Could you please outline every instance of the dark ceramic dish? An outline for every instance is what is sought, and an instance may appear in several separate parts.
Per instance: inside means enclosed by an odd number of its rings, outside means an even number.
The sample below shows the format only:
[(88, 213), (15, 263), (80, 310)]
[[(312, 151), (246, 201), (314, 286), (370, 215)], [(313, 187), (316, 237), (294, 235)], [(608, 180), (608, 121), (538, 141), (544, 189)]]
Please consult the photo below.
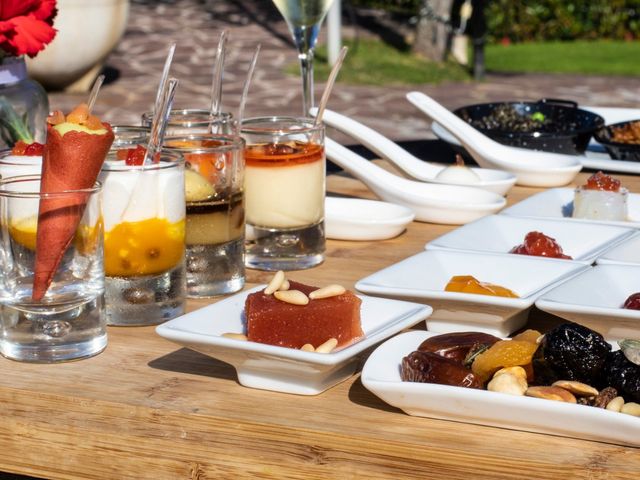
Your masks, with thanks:
[(551, 99), (544, 99), (536, 102), (501, 102), (471, 105), (456, 109), (454, 113), (483, 133), (498, 142), (506, 145), (523, 148), (569, 154), (583, 154), (594, 132), (604, 125), (604, 119), (597, 114), (577, 108), (577, 103), (571, 101)]
[(640, 143), (629, 143), (617, 142), (612, 140), (613, 134), (613, 129), (625, 127), (636, 122), (640, 122), (640, 119), (637, 119), (605, 126), (598, 130), (594, 135), (595, 140), (604, 146), (612, 159), (640, 162)]

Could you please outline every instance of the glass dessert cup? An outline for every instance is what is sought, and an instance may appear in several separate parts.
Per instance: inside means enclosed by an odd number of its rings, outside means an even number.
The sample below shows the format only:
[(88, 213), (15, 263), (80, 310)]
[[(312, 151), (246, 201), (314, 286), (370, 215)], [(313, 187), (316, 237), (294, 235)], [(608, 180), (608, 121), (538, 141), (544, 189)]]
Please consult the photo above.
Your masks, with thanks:
[(150, 126), (124, 125), (112, 125), (112, 130), (115, 137), (114, 141), (111, 146), (111, 151), (116, 151), (121, 149), (134, 148), (138, 145), (146, 146), (149, 142), (150, 130)]
[(241, 133), (246, 142), (245, 155), (245, 188), (247, 238), (245, 252), (245, 265), (250, 268), (265, 270), (293, 270), (310, 268), (319, 264), (324, 260), (325, 242), (324, 217), (325, 180), (324, 125), (314, 126), (312, 118), (262, 117), (243, 121)]
[(154, 325), (183, 314), (185, 298), (185, 268), (184, 264), (185, 228), (184, 160), (179, 155), (162, 152), (157, 162), (149, 165), (127, 165), (113, 153), (109, 154), (100, 174), (100, 179), (104, 186), (104, 205), (103, 214), (105, 226), (104, 255), (105, 260), (107, 320), (110, 325)]
[(245, 279), (244, 262), (244, 198), (243, 187), (244, 159), (243, 155), (244, 141), (236, 136), (202, 135), (165, 138), (163, 150), (182, 154), (185, 160), (186, 228), (186, 271), (187, 293), (188, 297), (206, 297), (236, 292), (244, 286)]
[(15, 176), (28, 175), (38, 175), (41, 173), (42, 161), (42, 156), (39, 155), (27, 156), (14, 155), (10, 150), (0, 152), (0, 178), (5, 179)]
[[(10, 177), (0, 182), (0, 354), (15, 360), (45, 363), (74, 360), (92, 356), (102, 351), (107, 345), (106, 321), (104, 301), (103, 224), (101, 212), (102, 187), (98, 182), (93, 188), (62, 191), (58, 193), (40, 193), (40, 175)], [(54, 273), (53, 279), (41, 300), (33, 300), (33, 292), (39, 207), (41, 200), (48, 202), (48, 210), (53, 216), (78, 218), (80, 222)]]
[[(175, 109), (170, 111), (170, 115), (165, 132), (165, 137), (174, 136), (180, 136), (194, 134), (220, 134), (229, 135), (234, 132), (234, 122), (231, 113), (221, 112), (211, 119), (209, 110), (201, 109)], [(141, 122), (142, 126), (147, 127), (151, 127), (154, 112), (146, 112), (142, 115)]]

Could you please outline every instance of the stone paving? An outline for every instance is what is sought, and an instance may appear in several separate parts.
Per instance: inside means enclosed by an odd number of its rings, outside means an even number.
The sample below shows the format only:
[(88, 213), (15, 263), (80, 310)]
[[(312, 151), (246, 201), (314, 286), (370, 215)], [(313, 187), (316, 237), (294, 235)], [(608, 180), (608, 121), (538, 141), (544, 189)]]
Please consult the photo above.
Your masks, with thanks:
[[(223, 94), (224, 110), (236, 112), (247, 67), (256, 45), (260, 43), (262, 48), (245, 115), (301, 113), (301, 85), (299, 77), (284, 74), (285, 66), (297, 62), (297, 57), (286, 26), (270, 0), (132, 0), (128, 27), (120, 44), (107, 60), (109, 71), (118, 73), (117, 78), (104, 86), (97, 107), (97, 112), (113, 123), (130, 124), (137, 123), (142, 112), (151, 109), (169, 42), (174, 41), (178, 44), (172, 72), (180, 80), (175, 106), (208, 108), (212, 67), (218, 38), (223, 27), (230, 31)], [(438, 85), (394, 86), (379, 87), (337, 84), (328, 107), (369, 125), (396, 140), (412, 140), (432, 138), (429, 128), (429, 120), (405, 100), (405, 93), (411, 90), (421, 90), (450, 108), (472, 103), (496, 100), (535, 100), (546, 97), (571, 99), (585, 105), (640, 107), (640, 79), (628, 77), (585, 77), (574, 75), (517, 74), (509, 75), (489, 74), (484, 82), (450, 83)], [(84, 97), (78, 94), (52, 93), (51, 98), (52, 107), (68, 109)], [(324, 84), (316, 84), (316, 99), (320, 96)]]

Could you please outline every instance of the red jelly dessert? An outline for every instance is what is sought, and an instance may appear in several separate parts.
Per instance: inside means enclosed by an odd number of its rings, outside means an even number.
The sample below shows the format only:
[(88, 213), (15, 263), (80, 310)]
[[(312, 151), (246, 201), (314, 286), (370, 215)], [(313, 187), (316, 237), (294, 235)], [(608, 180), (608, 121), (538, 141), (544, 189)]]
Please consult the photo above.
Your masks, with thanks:
[(621, 184), (619, 180), (615, 179), (609, 176), (600, 171), (590, 176), (583, 188), (590, 190), (611, 191), (616, 192), (620, 190)]
[(525, 255), (538, 256), (565, 259), (572, 259), (572, 257), (564, 254), (562, 249), (554, 239), (540, 232), (532, 231), (526, 235), (523, 243), (512, 248), (509, 252), (510, 253)]
[(626, 309), (639, 310), (640, 310), (640, 291), (629, 296), (624, 303), (622, 308)]
[(37, 142), (35, 142), (28, 144), (19, 139), (13, 147), (11, 153), (17, 156), (42, 156), (44, 147), (44, 145)]
[[(311, 344), (316, 348), (331, 338), (336, 338), (338, 347), (349, 344), (363, 336), (360, 319), (360, 299), (350, 291), (328, 298), (310, 300), (307, 305), (295, 305), (279, 300), (272, 295), (268, 295), (261, 291), (249, 295), (246, 300), (245, 311), (248, 340), (268, 344), (299, 349), (306, 344)], [(290, 281), (290, 290), (298, 290), (307, 295), (319, 288)]]

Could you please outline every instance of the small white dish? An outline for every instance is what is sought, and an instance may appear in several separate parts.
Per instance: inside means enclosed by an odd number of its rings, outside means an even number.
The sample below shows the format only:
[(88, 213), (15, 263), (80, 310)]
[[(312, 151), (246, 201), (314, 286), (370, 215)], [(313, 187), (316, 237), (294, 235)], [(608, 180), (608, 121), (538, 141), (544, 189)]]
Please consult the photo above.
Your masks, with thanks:
[[(548, 259), (519, 255), (508, 255), (455, 251), (433, 250), (422, 252), (364, 278), (356, 283), (356, 288), (364, 293), (419, 302), (427, 302), (434, 310), (426, 322), (427, 330), (442, 332), (476, 330), (504, 337), (525, 325), (529, 309), (537, 298), (556, 283), (567, 279), (588, 267), (584, 264), (563, 260)], [(477, 280), (502, 286), (514, 291), (521, 298), (512, 298), (444, 291), (446, 285), (454, 275), (473, 275)]]
[(538, 218), (562, 219), (574, 222), (582, 222), (614, 225), (638, 228), (640, 227), (640, 194), (629, 193), (627, 198), (628, 200), (628, 221), (610, 221), (583, 219), (576, 219), (571, 217), (573, 207), (574, 189), (570, 188), (557, 188), (547, 190), (531, 196), (502, 211), (501, 214), (521, 217)]
[(404, 206), (380, 201), (348, 198), (328, 197), (325, 200), (325, 232), (327, 238), (342, 240), (380, 240), (393, 238), (403, 233), (407, 225), (416, 217), (412, 210)]
[(636, 265), (640, 266), (640, 231), (637, 234), (615, 246), (599, 257), (596, 262), (598, 264), (611, 264)]
[[(516, 217), (505, 215), (491, 215), (460, 227), (428, 243), (425, 248), (429, 250), (457, 250), (509, 254), (512, 248), (523, 243), (527, 233), (537, 231), (555, 239), (565, 254), (571, 256), (572, 260), (590, 264), (601, 254), (615, 245), (634, 235), (635, 229), (626, 227), (554, 220), (541, 218), (535, 219)], [(535, 257), (545, 259), (548, 257)]]
[(540, 309), (571, 321), (582, 324), (602, 334), (606, 339), (611, 341), (626, 338), (640, 339), (640, 311), (621, 308), (626, 299), (632, 294), (640, 291), (640, 266), (622, 265), (597, 265), (548, 292), (536, 301), (536, 306)]
[(636, 446), (640, 446), (640, 418), (600, 408), (522, 396), (517, 396), (483, 390), (427, 383), (403, 382), (400, 376), (401, 359), (413, 351), (427, 338), (435, 334), (422, 331), (410, 331), (391, 338), (378, 347), (367, 359), (361, 375), (363, 385), (382, 400), (412, 416), (426, 417), (517, 430), (550, 434), (582, 439)]
[(495, 213), (506, 205), (506, 199), (498, 194), (477, 188), (453, 185), (433, 184), (411, 180), (392, 174), (331, 139), (325, 138), (326, 157), (349, 173), (360, 180), (379, 197), (385, 201), (406, 206), (414, 212), (416, 221), (454, 225), (464, 224), (486, 215)]
[(246, 298), (249, 294), (264, 289), (263, 285), (234, 295), (216, 303), (169, 321), (157, 327), (156, 332), (164, 338), (230, 364), (237, 370), (239, 384), (248, 387), (304, 395), (316, 395), (353, 375), (360, 361), (359, 355), (368, 348), (408, 327), (412, 326), (429, 316), (432, 310), (429, 306), (362, 296), (361, 322), (365, 337), (354, 344), (327, 354), (311, 352), (253, 342), (230, 339), (220, 335), (229, 332), (244, 333), (245, 329), (244, 307)]

